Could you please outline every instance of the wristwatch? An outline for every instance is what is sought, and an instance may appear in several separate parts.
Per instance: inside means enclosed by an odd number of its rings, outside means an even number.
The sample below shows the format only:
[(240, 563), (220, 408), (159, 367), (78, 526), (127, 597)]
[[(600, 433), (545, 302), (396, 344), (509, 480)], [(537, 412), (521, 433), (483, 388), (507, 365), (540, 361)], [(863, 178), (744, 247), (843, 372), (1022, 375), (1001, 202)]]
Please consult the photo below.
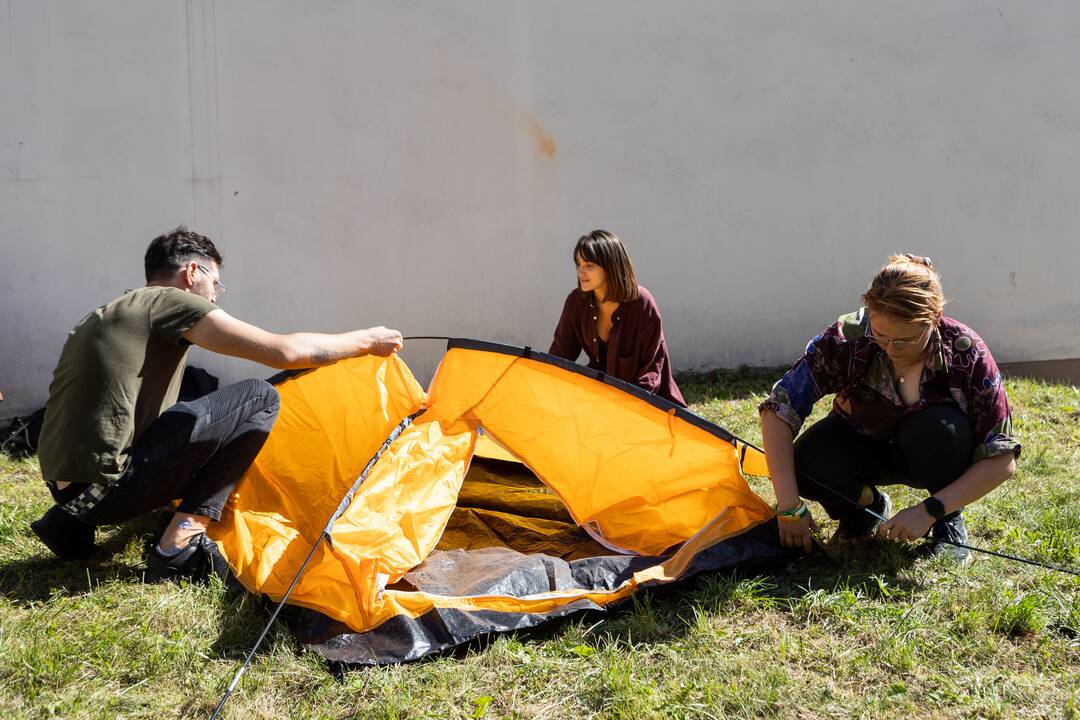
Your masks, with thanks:
[(934, 496), (931, 496), (922, 501), (922, 502), (928, 514), (936, 520), (940, 520), (946, 515), (945, 508), (942, 502)]

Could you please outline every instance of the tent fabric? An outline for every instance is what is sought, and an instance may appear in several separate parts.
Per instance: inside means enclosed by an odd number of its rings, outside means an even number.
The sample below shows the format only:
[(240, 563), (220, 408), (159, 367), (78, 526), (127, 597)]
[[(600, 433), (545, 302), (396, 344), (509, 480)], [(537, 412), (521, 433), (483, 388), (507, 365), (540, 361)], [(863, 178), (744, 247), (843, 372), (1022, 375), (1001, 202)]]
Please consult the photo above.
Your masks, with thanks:
[[(456, 647), (476, 638), (494, 633), (525, 629), (578, 612), (602, 610), (614, 600), (574, 594), (569, 601), (544, 611), (523, 612), (518, 608), (495, 607), (484, 604), (473, 607), (434, 606), (417, 615), (402, 614), (393, 616), (373, 631), (359, 632), (320, 613), (302, 610), (292, 619), (291, 630), (306, 647), (330, 661), (358, 665), (375, 665), (411, 661)], [(694, 555), (692, 564), (685, 569), (679, 579), (685, 580), (703, 572), (729, 570), (735, 568), (752, 569), (793, 559), (793, 551), (778, 547), (776, 521), (772, 520), (744, 533), (717, 543)], [(573, 578), (593, 587), (626, 588), (618, 597), (624, 598), (643, 588), (661, 584), (649, 583), (638, 587), (630, 585), (635, 574), (654, 565), (658, 558), (621, 555), (591, 558), (571, 563)], [(497, 582), (519, 583), (521, 592), (545, 587), (549, 573), (548, 558), (523, 560), (510, 566), (504, 564), (488, 570), (506, 571), (511, 566), (510, 580)], [(436, 558), (439, 565), (454, 568), (452, 562)], [(485, 577), (496, 578), (498, 573), (488, 572)], [(483, 573), (469, 575), (470, 581)]]
[[(733, 509), (732, 533), (772, 517), (772, 510), (750, 489), (740, 471), (736, 448), (729, 433), (699, 425), (706, 422), (671, 403), (643, 403), (628, 395), (623, 387), (596, 382), (592, 378), (536, 357), (516, 357), (493, 349), (491, 345), (453, 343), (433, 380), (425, 418), (450, 423), (482, 425), (486, 435), (516, 456), (561, 497), (577, 521), (613, 550), (653, 555), (689, 538), (725, 508)], [(497, 378), (493, 383), (480, 378)]]
[(247, 590), (280, 599), (323, 532), (327, 535), (289, 596), (289, 602), (308, 610), (298, 636), (329, 659), (365, 663), (406, 661), (456, 645), (482, 633), (520, 628), (580, 610), (603, 608), (647, 586), (676, 581), (702, 571), (790, 554), (777, 547), (772, 509), (749, 488), (742, 471), (767, 472), (761, 452), (683, 408), (603, 374), (536, 351), (468, 340), (452, 340), (426, 395), (399, 358), (357, 358), (285, 379), (279, 386), (281, 414), (262, 451), (237, 488), (212, 536)]

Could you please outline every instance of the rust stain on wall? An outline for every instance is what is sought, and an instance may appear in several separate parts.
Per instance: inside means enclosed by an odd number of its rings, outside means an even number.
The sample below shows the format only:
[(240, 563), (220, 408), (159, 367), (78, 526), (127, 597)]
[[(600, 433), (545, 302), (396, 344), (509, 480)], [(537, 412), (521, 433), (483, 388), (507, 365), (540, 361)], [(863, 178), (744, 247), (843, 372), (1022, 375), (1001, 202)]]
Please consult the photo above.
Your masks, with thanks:
[(549, 135), (538, 121), (523, 110), (519, 110), (519, 114), (527, 129), (534, 139), (538, 152), (542, 155), (548, 158), (554, 158), (557, 152), (556, 144), (553, 138)]

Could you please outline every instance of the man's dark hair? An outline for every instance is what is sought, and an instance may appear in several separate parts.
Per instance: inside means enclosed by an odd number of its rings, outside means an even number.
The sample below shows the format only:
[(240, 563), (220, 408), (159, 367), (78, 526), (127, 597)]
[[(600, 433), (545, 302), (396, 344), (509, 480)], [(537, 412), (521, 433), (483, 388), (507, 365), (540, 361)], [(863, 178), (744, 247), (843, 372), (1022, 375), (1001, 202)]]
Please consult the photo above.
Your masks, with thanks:
[(209, 238), (189, 230), (186, 226), (181, 225), (169, 233), (156, 237), (149, 245), (145, 254), (144, 265), (147, 282), (165, 278), (191, 260), (213, 261), (220, 268), (223, 264), (223, 257)]

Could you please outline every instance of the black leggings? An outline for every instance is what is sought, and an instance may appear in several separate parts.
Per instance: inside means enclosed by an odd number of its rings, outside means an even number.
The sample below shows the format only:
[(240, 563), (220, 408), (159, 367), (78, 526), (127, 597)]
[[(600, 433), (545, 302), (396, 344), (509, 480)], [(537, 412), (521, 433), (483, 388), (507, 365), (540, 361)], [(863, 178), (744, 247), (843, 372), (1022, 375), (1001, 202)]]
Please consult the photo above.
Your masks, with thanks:
[(833, 519), (852, 513), (864, 486), (899, 484), (927, 490), (932, 494), (955, 481), (971, 465), (974, 448), (973, 433), (967, 415), (954, 405), (931, 405), (906, 417), (899, 425), (893, 437), (885, 441), (860, 434), (837, 414), (832, 413), (803, 432), (794, 444), (795, 467), (799, 492), (802, 497), (818, 501)]
[(225, 387), (192, 401), (177, 403), (156, 419), (137, 440), (132, 448), (128, 468), (114, 485), (70, 485), (61, 490), (50, 487), (56, 502), (69, 514), (88, 524), (95, 525), (120, 523), (180, 498), (179, 511), (218, 520), (233, 488), (261, 449), (276, 419), (280, 407), (276, 388), (263, 380), (245, 380)]

